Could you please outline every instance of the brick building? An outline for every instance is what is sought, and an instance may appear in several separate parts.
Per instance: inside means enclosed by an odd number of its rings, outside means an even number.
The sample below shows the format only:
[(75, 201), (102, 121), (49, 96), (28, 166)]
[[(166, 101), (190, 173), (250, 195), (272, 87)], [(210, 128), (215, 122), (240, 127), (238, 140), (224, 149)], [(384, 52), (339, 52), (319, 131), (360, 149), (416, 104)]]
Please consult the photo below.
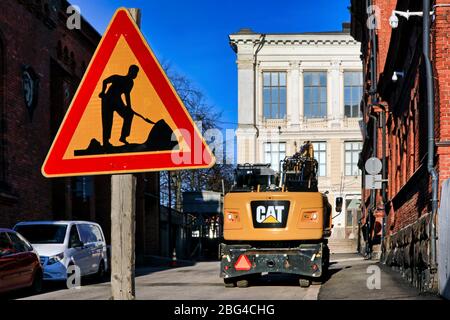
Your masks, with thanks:
[[(406, 278), (423, 290), (431, 289), (436, 282), (436, 253), (433, 249), (436, 243), (433, 231), (432, 217), (436, 217), (437, 201), (433, 201), (433, 189), (438, 193), (435, 199), (439, 200), (442, 182), (450, 177), (450, 59), (448, 54), (450, 46), (450, 8), (441, 5), (449, 1), (429, 1), (432, 14), (429, 19), (419, 15), (406, 18), (397, 13), (398, 26), (392, 18), (394, 10), (400, 11), (423, 12), (423, 1), (397, 0), (375, 0), (369, 1), (351, 0), (352, 22), (351, 34), (362, 43), (361, 50), (364, 68), (365, 92), (361, 105), (365, 125), (364, 144), (359, 165), (362, 169), (366, 160), (374, 156), (382, 160), (384, 166), (382, 174), (388, 180), (380, 191), (367, 191), (363, 183), (363, 214), (362, 225), (366, 224), (371, 233), (362, 247), (381, 253), (381, 258), (384, 263), (399, 269)], [(429, 54), (432, 76), (427, 71), (427, 62), (424, 44), (430, 46)], [(432, 177), (434, 167), (439, 176), (434, 187)], [(424, 21), (429, 20), (430, 30), (425, 34)], [(428, 110), (434, 111), (434, 116)]]
[[(48, 219), (75, 220), (92, 220), (101, 224), (109, 242), (110, 234), (110, 176), (64, 178), (48, 180), (43, 177), (40, 170), (47, 152), (93, 53), (101, 37), (87, 21), (81, 19), (81, 28), (71, 30), (66, 26), (68, 1), (63, 0), (9, 0), (0, 2), (1, 17), (0, 22), (0, 227), (11, 227), (19, 221)], [(159, 234), (159, 180), (157, 174), (138, 174), (136, 214), (137, 223), (136, 246), (138, 254), (159, 254), (160, 243)]]

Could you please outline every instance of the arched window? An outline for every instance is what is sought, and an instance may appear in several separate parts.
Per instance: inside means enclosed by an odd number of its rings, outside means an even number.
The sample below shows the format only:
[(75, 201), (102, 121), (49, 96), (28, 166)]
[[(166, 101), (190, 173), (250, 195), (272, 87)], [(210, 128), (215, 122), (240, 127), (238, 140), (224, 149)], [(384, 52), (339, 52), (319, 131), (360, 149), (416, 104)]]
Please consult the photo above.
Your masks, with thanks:
[(0, 31), (0, 190), (6, 188), (6, 159), (5, 152), (6, 144), (5, 140), (6, 136), (6, 131), (5, 106), (4, 106), (6, 102), (4, 97), (6, 92), (5, 85), (6, 61), (5, 63), (6, 56), (5, 52), (4, 43), (2, 40), (2, 35)]

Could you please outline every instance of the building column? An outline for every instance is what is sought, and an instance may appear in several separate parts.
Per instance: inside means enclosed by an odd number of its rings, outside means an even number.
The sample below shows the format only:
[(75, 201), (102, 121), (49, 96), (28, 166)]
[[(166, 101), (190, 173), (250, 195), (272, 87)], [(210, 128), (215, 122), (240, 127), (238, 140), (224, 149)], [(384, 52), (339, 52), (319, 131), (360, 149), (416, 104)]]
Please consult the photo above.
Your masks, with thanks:
[(338, 128), (341, 126), (340, 99), (341, 95), (340, 90), (340, 61), (334, 59), (331, 63), (330, 68), (328, 72), (328, 78), (329, 76), (328, 82), (329, 86), (328, 93), (328, 98), (330, 99), (328, 102), (328, 108), (329, 106), (328, 115), (329, 119), (331, 119), (330, 123), (332, 128)]
[(238, 64), (238, 121), (239, 125), (250, 126), (248, 125), (254, 126), (254, 79), (253, 60), (239, 60)]
[(299, 79), (298, 83), (298, 87), (297, 87), (299, 95), (298, 96), (298, 103), (299, 117), (300, 127), (302, 122), (303, 124), (304, 114), (304, 70), (301, 66), (301, 61), (299, 64), (299, 75), (298, 79)]
[(256, 98), (255, 96), (256, 102), (256, 123), (259, 127), (263, 121), (264, 117), (263, 94), (263, 70), (261, 67), (261, 62), (259, 61), (257, 62), (256, 73)]
[(238, 163), (247, 163), (245, 162), (255, 163), (257, 150), (256, 145), (256, 137), (257, 131), (255, 127), (254, 92), (254, 78), (253, 55), (246, 55), (239, 58), (237, 62), (238, 66), (238, 119), (239, 127), (236, 133), (238, 146), (237, 151), (237, 155)]
[(290, 64), (290, 68), (288, 71), (288, 78), (287, 97), (288, 95), (287, 105), (288, 125), (290, 130), (298, 131), (300, 128), (300, 115), (299, 92), (299, 77), (300, 79), (299, 61), (291, 61)]
[(345, 110), (344, 109), (344, 70), (341, 68), (340, 67), (339, 74), (339, 82), (338, 86), (339, 90), (338, 103), (339, 103), (338, 112), (338, 118), (340, 121), (342, 123), (344, 119)]

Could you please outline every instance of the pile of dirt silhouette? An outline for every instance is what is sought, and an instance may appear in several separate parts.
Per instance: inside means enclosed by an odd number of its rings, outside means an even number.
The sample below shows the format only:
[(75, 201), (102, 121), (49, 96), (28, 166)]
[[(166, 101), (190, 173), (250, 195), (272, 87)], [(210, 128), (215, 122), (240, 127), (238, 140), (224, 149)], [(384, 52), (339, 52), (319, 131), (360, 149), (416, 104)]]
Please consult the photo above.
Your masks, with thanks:
[(168, 151), (178, 149), (178, 143), (174, 137), (174, 141), (172, 141), (173, 130), (170, 127), (164, 120), (159, 120), (153, 127), (148, 136), (147, 140), (142, 144), (130, 144), (119, 146), (115, 146), (103, 147), (99, 141), (95, 139), (92, 139), (87, 149), (83, 150), (76, 150), (74, 153), (75, 156), (82, 156), (106, 154), (129, 153), (137, 152)]

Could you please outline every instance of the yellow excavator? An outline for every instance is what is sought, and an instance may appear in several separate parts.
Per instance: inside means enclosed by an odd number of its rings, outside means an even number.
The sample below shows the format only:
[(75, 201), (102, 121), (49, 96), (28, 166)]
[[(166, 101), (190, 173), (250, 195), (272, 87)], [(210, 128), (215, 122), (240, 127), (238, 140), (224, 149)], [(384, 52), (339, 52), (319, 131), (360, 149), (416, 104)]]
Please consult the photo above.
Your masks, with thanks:
[[(331, 219), (332, 209), (326, 194), (318, 191), (318, 163), (314, 157), (313, 143), (307, 141), (298, 152), (280, 162), (279, 174), (275, 172), (268, 164), (248, 164), (238, 165), (235, 171), (235, 180), (233, 188), (224, 198), (223, 222), (223, 238), (220, 245), (219, 252), (221, 263), (221, 276), (226, 287), (247, 287), (252, 279), (266, 273), (286, 273), (298, 275), (300, 287), (308, 287), (312, 281), (321, 281), (327, 273), (330, 257), (327, 238), (331, 235), (332, 223)], [(336, 198), (336, 212), (342, 211), (342, 198)]]

